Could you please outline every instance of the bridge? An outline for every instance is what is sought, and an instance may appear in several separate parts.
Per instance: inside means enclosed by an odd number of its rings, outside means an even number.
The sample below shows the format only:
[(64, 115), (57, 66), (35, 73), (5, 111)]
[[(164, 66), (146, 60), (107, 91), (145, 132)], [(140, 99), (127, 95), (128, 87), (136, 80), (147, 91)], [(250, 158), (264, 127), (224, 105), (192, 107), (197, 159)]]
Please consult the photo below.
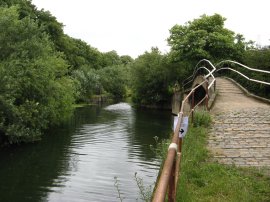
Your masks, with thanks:
[(216, 160), (221, 163), (226, 164), (234, 164), (238, 166), (270, 166), (270, 105), (246, 95), (235, 83), (230, 80), (222, 78), (217, 78), (217, 85), (218, 95), (211, 111), (213, 118), (213, 123), (209, 133), (208, 147)]
[(177, 182), (179, 180), (179, 166), (181, 161), (183, 136), (179, 135), (183, 129), (183, 120), (185, 116), (193, 121), (193, 115), (197, 109), (202, 108), (209, 110), (213, 120), (212, 126), (209, 132), (208, 145), (208, 149), (213, 155), (213, 160), (223, 164), (242, 166), (255, 166), (257, 167), (270, 166), (270, 101), (252, 94), (233, 80), (229, 78), (217, 77), (217, 75), (222, 76), (223, 71), (231, 71), (251, 82), (258, 83), (262, 85), (270, 86), (270, 82), (253, 79), (247, 76), (239, 71), (235, 66), (254, 72), (259, 72), (265, 74), (267, 79), (270, 75), (270, 71), (254, 69), (234, 61), (227, 60), (214, 65), (209, 61), (204, 59), (197, 64), (192, 75), (183, 82), (181, 91), (176, 92), (173, 98), (172, 113), (177, 115), (177, 123), (164, 165), (153, 196), (153, 201), (164, 201), (167, 193), (169, 201), (175, 201)]

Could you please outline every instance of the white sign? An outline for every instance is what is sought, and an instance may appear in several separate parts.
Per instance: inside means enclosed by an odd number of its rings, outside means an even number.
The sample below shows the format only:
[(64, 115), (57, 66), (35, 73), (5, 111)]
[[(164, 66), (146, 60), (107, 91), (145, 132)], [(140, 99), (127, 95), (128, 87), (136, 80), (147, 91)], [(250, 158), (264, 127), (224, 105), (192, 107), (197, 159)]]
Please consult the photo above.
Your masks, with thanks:
[[(188, 116), (186, 116), (182, 118), (182, 122), (181, 127), (179, 133), (179, 137), (182, 137), (180, 138), (184, 137), (187, 131), (188, 127)], [(174, 118), (174, 131), (175, 129), (178, 121), (178, 117), (176, 115)]]

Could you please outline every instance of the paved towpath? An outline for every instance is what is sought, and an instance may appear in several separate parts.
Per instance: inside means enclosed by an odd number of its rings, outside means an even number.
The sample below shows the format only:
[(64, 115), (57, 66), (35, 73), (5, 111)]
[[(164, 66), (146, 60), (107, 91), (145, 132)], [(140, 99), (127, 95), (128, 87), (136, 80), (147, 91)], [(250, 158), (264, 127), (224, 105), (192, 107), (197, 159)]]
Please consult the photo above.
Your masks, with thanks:
[(240, 88), (230, 81), (224, 78), (217, 78), (217, 86), (218, 94), (211, 112), (213, 118), (213, 122), (208, 141), (208, 147), (213, 155), (214, 159), (223, 164), (234, 164), (238, 166), (255, 166), (260, 167), (265, 166), (270, 167), (270, 105), (260, 102), (253, 98), (246, 96), (240, 89)]

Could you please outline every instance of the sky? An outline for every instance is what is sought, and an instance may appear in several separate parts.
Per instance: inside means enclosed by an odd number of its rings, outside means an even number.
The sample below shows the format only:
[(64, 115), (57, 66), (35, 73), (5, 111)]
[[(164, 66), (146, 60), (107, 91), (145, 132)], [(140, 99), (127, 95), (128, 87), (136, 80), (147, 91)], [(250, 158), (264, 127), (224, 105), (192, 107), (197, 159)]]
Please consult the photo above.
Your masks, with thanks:
[(158, 47), (163, 54), (171, 51), (166, 41), (170, 34), (169, 31), (175, 24), (183, 25), (187, 22), (200, 17), (202, 14), (211, 15), (217, 13), (226, 18), (225, 27), (237, 33), (243, 34), (247, 41), (251, 40), (255, 41), (257, 45), (270, 45), (270, 29), (269, 22), (270, 18), (269, 5), (269, 0), (173, 0), (32, 0), (32, 2), (39, 9), (43, 9), (50, 12), (60, 22), (64, 24), (64, 32), (70, 36), (84, 41), (102, 52), (106, 52), (114, 50), (120, 55), (129, 55), (134, 58), (152, 49), (150, 47)]

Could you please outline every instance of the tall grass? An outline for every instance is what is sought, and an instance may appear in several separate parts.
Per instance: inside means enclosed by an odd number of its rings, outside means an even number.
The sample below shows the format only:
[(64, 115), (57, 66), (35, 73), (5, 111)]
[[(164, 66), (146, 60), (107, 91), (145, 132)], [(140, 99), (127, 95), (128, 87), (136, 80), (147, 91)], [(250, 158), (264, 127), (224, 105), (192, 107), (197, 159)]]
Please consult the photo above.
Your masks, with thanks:
[(212, 119), (211, 121), (211, 117), (208, 112), (204, 109), (200, 111), (195, 111), (193, 126), (196, 127), (202, 127), (206, 128), (210, 126)]

